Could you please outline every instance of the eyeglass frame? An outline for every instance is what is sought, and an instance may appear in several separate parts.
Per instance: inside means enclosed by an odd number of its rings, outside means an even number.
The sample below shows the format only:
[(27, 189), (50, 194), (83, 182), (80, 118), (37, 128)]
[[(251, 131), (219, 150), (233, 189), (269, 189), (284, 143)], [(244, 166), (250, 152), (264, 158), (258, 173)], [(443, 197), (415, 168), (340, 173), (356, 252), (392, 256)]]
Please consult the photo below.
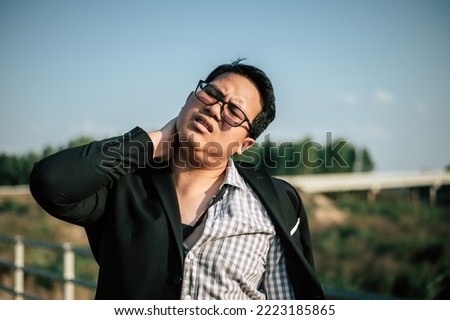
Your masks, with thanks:
[[(230, 102), (226, 102), (222, 99), (214, 95), (211, 95), (211, 91), (206, 93), (217, 101), (216, 102), (208, 104), (203, 101), (198, 95), (198, 92), (204, 90), (208, 86), (209, 86), (222, 95), (222, 93), (215, 87), (211, 84), (203, 80), (199, 80), (199, 81), (194, 92), (195, 97), (203, 104), (206, 106), (211, 106), (219, 102), (221, 106), (220, 112), (221, 118), (229, 125), (233, 127), (240, 127), (243, 123), (247, 122), (249, 126), (248, 130), (250, 134), (250, 137), (254, 138), (254, 132), (252, 124), (246, 114), (240, 107), (235, 104)], [(244, 118), (239, 124), (233, 124), (227, 121), (222, 115), (224, 113), (225, 105), (231, 105), (243, 114)], [(204, 83), (205, 87), (201, 88)]]

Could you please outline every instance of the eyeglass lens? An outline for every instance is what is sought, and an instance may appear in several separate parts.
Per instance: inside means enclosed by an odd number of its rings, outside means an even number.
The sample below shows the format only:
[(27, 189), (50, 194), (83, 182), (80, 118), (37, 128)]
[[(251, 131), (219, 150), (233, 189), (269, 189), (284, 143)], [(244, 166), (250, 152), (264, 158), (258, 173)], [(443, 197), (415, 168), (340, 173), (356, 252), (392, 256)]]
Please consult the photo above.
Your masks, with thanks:
[(210, 85), (206, 83), (201, 82), (198, 87), (196, 94), (200, 101), (207, 105), (212, 105), (216, 103), (220, 102), (222, 106), (221, 116), (227, 123), (233, 126), (238, 126), (242, 124), (246, 120), (246, 116), (241, 109), (232, 103), (228, 102), (224, 102), (220, 97), (220, 92)]

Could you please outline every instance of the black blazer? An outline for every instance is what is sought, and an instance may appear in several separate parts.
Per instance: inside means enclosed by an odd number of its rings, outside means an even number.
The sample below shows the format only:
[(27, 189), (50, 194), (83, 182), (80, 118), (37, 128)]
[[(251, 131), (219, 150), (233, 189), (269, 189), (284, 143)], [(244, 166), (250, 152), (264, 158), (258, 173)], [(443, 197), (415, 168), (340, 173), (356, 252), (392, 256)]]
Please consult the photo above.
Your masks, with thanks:
[[(123, 136), (96, 142), (59, 152), (36, 163), (30, 177), (30, 189), (37, 202), (48, 212), (59, 219), (85, 227), (92, 252), (99, 266), (99, 273), (96, 299), (180, 299), (183, 269), (182, 227), (176, 194), (168, 164), (156, 163), (147, 155), (153, 155), (153, 144), (144, 130), (136, 128)], [(239, 172), (255, 191), (267, 210), (285, 249), (288, 273), (297, 299), (323, 299), (324, 295), (320, 284), (314, 272), (314, 265), (308, 223), (301, 199), (295, 189), (284, 181), (272, 178), (263, 170), (258, 170), (243, 163), (236, 163)]]

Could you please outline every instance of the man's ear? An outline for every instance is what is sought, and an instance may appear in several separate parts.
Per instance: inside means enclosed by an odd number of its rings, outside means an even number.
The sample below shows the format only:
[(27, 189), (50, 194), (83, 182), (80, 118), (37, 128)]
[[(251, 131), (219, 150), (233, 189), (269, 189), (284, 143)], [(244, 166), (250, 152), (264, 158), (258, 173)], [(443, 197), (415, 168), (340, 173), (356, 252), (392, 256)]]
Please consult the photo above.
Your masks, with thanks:
[(246, 137), (241, 143), (237, 149), (236, 152), (239, 156), (240, 155), (245, 151), (251, 147), (255, 142), (255, 140), (254, 139), (250, 137)]

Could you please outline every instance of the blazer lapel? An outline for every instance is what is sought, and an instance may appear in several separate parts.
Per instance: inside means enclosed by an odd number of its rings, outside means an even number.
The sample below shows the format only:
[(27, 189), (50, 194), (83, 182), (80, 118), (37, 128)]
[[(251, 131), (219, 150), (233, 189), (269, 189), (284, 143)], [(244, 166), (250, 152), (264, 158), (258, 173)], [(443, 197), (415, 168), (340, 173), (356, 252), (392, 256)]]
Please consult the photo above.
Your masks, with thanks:
[(172, 228), (173, 233), (176, 240), (181, 260), (183, 260), (183, 250), (182, 227), (179, 208), (175, 188), (172, 180), (170, 168), (156, 169), (150, 176), (154, 183), (154, 186), (158, 194), (167, 217)]
[(284, 233), (289, 234), (288, 218), (283, 216), (287, 213), (282, 210), (282, 207), (271, 178), (266, 171), (256, 169), (252, 167), (249, 167), (244, 164), (235, 164), (240, 173), (249, 184), (259, 197), (260, 200), (268, 211), (269, 214), (276, 224), (282, 229)]
[[(273, 183), (272, 178), (265, 170), (261, 170), (250, 167), (247, 165), (241, 165), (237, 164), (236, 166), (244, 178), (250, 185), (253, 189), (266, 209), (274, 224), (274, 225), (279, 232), (279, 237), (286, 240), (294, 250), (298, 250), (291, 236), (291, 232), (298, 222), (298, 218), (294, 212), (294, 216), (292, 210), (286, 210), (286, 205), (282, 204), (280, 199), (277, 194), (277, 191)], [(302, 254), (299, 254), (300, 258), (308, 265), (308, 263)]]
[(299, 250), (295, 244), (290, 234), (292, 228), (295, 224), (289, 226), (289, 221), (293, 221), (292, 217), (289, 217), (289, 213), (288, 210), (284, 210), (274, 185), (270, 176), (266, 171), (256, 169), (247, 165), (237, 163), (236, 166), (241, 174), (254, 190), (267, 210), (274, 223), (276, 229), (280, 231), (278, 235), (283, 242), (288, 245), (293, 252), (295, 252), (299, 260), (300, 264), (296, 265), (298, 269), (294, 272), (301, 274), (306, 282), (305, 285), (311, 288), (312, 291), (315, 298), (323, 298), (323, 292), (313, 270), (304, 256)]

